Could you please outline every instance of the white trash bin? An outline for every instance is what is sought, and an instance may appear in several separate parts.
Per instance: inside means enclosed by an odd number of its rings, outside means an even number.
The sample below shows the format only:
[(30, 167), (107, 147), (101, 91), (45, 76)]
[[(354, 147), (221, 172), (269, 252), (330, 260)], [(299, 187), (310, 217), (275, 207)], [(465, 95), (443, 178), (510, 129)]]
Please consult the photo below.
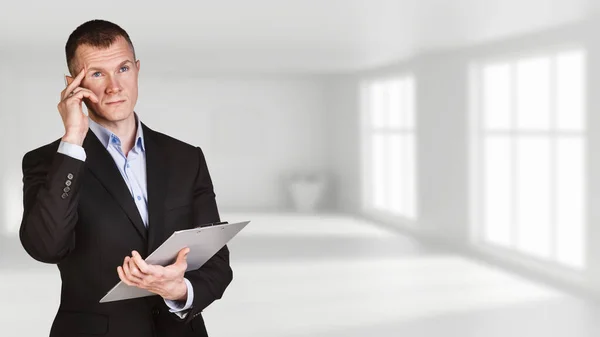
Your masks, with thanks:
[(294, 207), (296, 211), (308, 213), (316, 211), (322, 198), (326, 185), (326, 177), (322, 174), (310, 174), (306, 175), (293, 175), (288, 182), (288, 186)]

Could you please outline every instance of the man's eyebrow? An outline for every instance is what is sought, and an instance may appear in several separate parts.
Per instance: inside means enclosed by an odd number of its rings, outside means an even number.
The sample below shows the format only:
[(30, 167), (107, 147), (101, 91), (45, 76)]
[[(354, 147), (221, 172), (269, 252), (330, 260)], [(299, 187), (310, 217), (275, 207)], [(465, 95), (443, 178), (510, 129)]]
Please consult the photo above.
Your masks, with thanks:
[[(117, 69), (128, 63), (134, 64), (133, 63), (133, 61), (129, 60), (125, 60), (118, 65)], [(90, 67), (89, 69), (88, 67), (88, 72), (91, 71), (100, 71), (104, 70), (104, 69), (96, 67)]]

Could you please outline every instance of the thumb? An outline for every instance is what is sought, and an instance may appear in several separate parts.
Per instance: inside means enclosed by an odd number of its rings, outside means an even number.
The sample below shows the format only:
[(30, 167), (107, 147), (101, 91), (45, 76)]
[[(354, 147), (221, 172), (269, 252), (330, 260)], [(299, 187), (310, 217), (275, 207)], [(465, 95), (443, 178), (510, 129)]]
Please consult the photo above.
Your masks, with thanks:
[(176, 263), (181, 263), (185, 262), (188, 254), (190, 250), (190, 249), (186, 247), (186, 248), (183, 249), (179, 251), (177, 258)]

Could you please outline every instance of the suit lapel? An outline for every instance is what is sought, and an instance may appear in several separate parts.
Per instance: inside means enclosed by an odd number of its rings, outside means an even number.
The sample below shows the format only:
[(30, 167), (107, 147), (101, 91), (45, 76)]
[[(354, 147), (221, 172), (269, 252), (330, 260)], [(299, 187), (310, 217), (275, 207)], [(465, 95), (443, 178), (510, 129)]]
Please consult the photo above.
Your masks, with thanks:
[(146, 242), (148, 235), (134, 200), (113, 159), (106, 149), (105, 149), (100, 141), (91, 130), (89, 130), (83, 144), (86, 151), (86, 165), (90, 170), (103, 185), (118, 203), (129, 218), (131, 222), (141, 236)]
[(166, 196), (167, 186), (167, 174), (165, 162), (166, 157), (155, 132), (148, 128), (142, 123), (146, 153), (147, 183), (149, 221), (148, 229), (149, 233), (148, 244), (148, 254), (152, 253), (162, 242), (164, 238), (164, 204)]

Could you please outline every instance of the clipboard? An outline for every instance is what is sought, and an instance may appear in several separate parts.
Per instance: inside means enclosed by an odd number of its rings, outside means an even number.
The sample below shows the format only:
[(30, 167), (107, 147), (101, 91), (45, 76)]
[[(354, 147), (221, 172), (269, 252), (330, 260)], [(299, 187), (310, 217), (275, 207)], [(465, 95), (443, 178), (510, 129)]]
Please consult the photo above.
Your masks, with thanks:
[[(190, 248), (187, 258), (187, 267), (186, 271), (198, 269), (224, 246), (251, 221), (245, 221), (231, 224), (224, 222), (212, 223), (191, 229), (183, 230), (174, 232), (170, 237), (145, 259), (145, 263), (164, 266), (169, 265), (175, 262), (178, 252), (182, 249), (186, 247)], [(147, 290), (138, 288), (134, 286), (129, 286), (120, 280), (100, 301), (100, 303), (157, 295)]]

